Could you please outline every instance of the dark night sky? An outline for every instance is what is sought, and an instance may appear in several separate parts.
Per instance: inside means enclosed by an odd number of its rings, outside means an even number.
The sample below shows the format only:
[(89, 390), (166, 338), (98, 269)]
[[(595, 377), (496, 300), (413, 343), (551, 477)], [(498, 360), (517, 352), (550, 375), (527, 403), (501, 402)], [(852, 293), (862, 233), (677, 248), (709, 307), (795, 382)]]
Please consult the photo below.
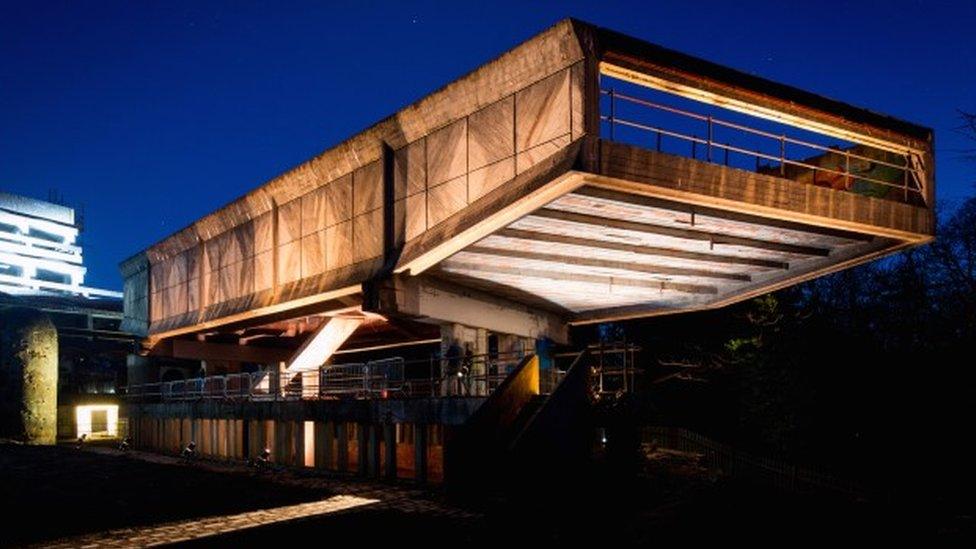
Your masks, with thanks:
[(972, 193), (976, 166), (961, 159), (958, 109), (976, 110), (976, 2), (791, 2), (776, 1), (694, 2), (452, 2), (448, 3), (370, 2), (18, 2), (0, 1), (0, 189), (45, 199), (56, 188), (70, 205), (85, 207), (88, 284), (117, 289), (122, 285), (115, 265), (121, 260), (490, 59), (564, 17), (573, 16), (729, 66), (936, 128), (939, 198), (949, 205)]

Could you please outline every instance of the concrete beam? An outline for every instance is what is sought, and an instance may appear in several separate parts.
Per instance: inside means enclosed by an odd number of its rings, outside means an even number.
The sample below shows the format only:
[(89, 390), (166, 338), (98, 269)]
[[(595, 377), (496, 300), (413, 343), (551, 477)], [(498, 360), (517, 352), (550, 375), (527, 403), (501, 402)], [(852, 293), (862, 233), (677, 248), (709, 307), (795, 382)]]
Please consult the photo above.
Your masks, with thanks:
[(545, 208), (532, 213), (530, 217), (536, 217), (636, 232), (665, 236), (682, 239), (709, 242), (713, 244), (733, 245), (762, 250), (802, 255), (827, 257), (830, 249), (775, 242), (691, 229), (668, 227), (620, 219), (605, 218), (592, 215)]
[(665, 258), (685, 259), (715, 264), (754, 266), (773, 269), (788, 269), (788, 263), (760, 258), (746, 257), (706, 252), (698, 252), (678, 249), (637, 245), (607, 240), (601, 240), (518, 229), (512, 229), (506, 228), (494, 234), (502, 237), (542, 242), (548, 242), (626, 252), (650, 256)]
[(166, 356), (174, 358), (194, 360), (221, 360), (267, 364), (274, 364), (286, 360), (294, 353), (288, 349), (258, 347), (245, 345), (211, 343), (192, 340), (173, 339), (167, 344), (157, 345), (150, 354), (154, 356)]
[(681, 276), (688, 276), (745, 282), (751, 281), (751, 276), (744, 274), (711, 271), (706, 269), (696, 269), (658, 265), (652, 265), (641, 263), (598, 259), (560, 254), (551, 254), (509, 249), (491, 248), (476, 245), (466, 249), (464, 253), (498, 256), (504, 258), (534, 260), (559, 265), (568, 265), (606, 269), (613, 269), (660, 276), (676, 275)]
[(361, 316), (337, 316), (331, 318), (317, 329), (289, 359), (285, 371), (292, 373), (314, 370), (326, 362), (366, 319)]
[(692, 294), (718, 294), (717, 286), (681, 283), (643, 278), (631, 278), (570, 272), (562, 272), (551, 270), (484, 265), (480, 265), (456, 261), (451, 264), (450, 268), (461, 269), (481, 273), (489, 277), (496, 274), (505, 275), (528, 279), (537, 279), (562, 282), (599, 284), (609, 287), (615, 286), (677, 292)]
[(568, 325), (562, 317), (551, 312), (534, 309), (524, 304), (497, 297), (472, 289), (455, 285), (426, 276), (413, 277), (395, 276), (371, 288), (374, 295), (365, 301), (374, 308), (373, 312), (387, 316), (400, 315), (437, 323), (453, 323), (536, 339), (549, 338), (559, 343), (568, 343)]

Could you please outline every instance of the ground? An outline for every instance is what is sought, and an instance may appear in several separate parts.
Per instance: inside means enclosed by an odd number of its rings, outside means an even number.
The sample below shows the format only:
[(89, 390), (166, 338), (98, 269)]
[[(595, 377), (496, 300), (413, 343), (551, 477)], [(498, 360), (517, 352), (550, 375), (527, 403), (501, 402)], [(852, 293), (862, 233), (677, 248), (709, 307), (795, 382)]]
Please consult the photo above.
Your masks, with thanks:
[(247, 547), (301, 539), (345, 539), (384, 543), (422, 543), (426, 545), (482, 546), (521, 542), (647, 545), (663, 541), (740, 540), (781, 543), (814, 538), (880, 540), (900, 533), (898, 519), (883, 506), (800, 494), (788, 494), (736, 483), (698, 465), (695, 455), (664, 451), (651, 452), (641, 464), (641, 475), (624, 483), (610, 472), (564, 491), (557, 501), (528, 489), (525, 500), (494, 499), (452, 504), (439, 490), (364, 481), (306, 471), (285, 470), (258, 473), (241, 464), (206, 462), (185, 464), (176, 457), (137, 452), (122, 454), (111, 448), (40, 447), (0, 443), (0, 502), (5, 510), (7, 526), (0, 535), (0, 547), (34, 544), (70, 547), (91, 546), (126, 547), (174, 542), (201, 547)]

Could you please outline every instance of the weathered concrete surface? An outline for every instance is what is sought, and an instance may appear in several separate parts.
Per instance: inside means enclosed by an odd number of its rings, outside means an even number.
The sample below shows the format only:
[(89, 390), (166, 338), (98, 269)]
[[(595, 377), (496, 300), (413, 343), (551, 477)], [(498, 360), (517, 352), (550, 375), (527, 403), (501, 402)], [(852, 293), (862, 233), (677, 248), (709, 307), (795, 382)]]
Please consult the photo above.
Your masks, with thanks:
[(0, 325), (0, 436), (22, 441), (31, 444), (55, 444), (57, 436), (58, 337), (56, 329), (46, 314), (30, 309), (12, 309), (5, 312)]

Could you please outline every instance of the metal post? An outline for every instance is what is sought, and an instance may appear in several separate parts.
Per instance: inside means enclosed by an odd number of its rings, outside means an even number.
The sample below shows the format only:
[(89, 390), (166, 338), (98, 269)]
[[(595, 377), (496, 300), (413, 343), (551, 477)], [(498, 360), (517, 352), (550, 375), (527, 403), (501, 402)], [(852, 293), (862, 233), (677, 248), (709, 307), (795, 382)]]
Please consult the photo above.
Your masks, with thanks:
[(908, 175), (909, 158), (907, 154), (905, 156), (905, 165), (903, 168), (903, 180), (904, 196), (904, 200), (907, 204), (908, 200), (909, 189), (908, 182)]
[(852, 182), (850, 176), (850, 152), (845, 150), (845, 189), (849, 190), (852, 186)]
[(599, 348), (599, 392), (603, 394), (604, 388), (603, 383), (604, 361), (604, 345), (602, 341)]
[(707, 120), (707, 151), (706, 158), (709, 163), (712, 159), (712, 150), (713, 128), (712, 118), (711, 115), (708, 115)]
[(613, 88), (609, 89), (610, 105), (610, 114), (609, 118), (610, 128), (610, 137), (611, 141), (615, 140), (615, 92)]
[(780, 151), (781, 155), (780, 160), (780, 172), (781, 176), (785, 176), (785, 134), (782, 134), (780, 141)]

